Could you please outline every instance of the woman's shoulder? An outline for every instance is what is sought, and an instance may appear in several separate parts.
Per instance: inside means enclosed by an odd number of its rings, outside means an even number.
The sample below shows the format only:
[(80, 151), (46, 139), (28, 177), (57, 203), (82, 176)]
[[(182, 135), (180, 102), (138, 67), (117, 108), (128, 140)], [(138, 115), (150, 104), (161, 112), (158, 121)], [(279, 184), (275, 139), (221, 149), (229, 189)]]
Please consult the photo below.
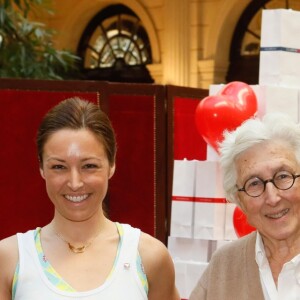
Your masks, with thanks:
[(151, 270), (160, 269), (163, 267), (170, 268), (172, 261), (169, 253), (166, 246), (165, 247), (164, 243), (148, 234), (143, 232), (141, 232), (139, 246), (139, 252), (141, 256), (144, 265), (146, 269)]
[(166, 247), (161, 241), (154, 237), (144, 232), (141, 232), (140, 239), (140, 247), (144, 249), (146, 252), (147, 250), (154, 251), (167, 251), (167, 249)]
[(11, 261), (13, 261), (17, 262), (18, 258), (18, 245), (17, 236), (15, 235), (8, 237), (1, 240), (0, 243), (0, 262), (1, 268), (2, 270), (2, 266), (5, 265)]
[(3, 265), (9, 264), (16, 265), (18, 261), (19, 257), (19, 240), (18, 236), (22, 236), (31, 238), (32, 236), (33, 238), (33, 233), (36, 232), (37, 228), (36, 230), (30, 230), (24, 233), (19, 233), (0, 240), (0, 261), (1, 269)]
[(149, 289), (150, 294), (156, 299), (180, 299), (177, 290), (175, 286), (175, 273), (173, 261), (165, 244), (159, 240), (146, 233), (141, 232), (139, 247), (139, 252), (141, 256), (143, 264), (150, 288)]
[(139, 235), (138, 250), (143, 262), (143, 264), (147, 269), (147, 265), (150, 265), (150, 269), (151, 268), (164, 263), (169, 263), (170, 257), (168, 250), (164, 243), (149, 234), (142, 231), (138, 228), (133, 227), (128, 224), (122, 224), (118, 223), (117, 225), (119, 228), (119, 232), (127, 232), (132, 231), (140, 234)]
[(13, 236), (8, 237), (1, 240), (0, 241), (0, 258), (6, 253), (10, 253), (12, 252), (10, 251), (15, 252), (12, 250), (17, 249), (18, 245), (17, 239), (17, 235), (13, 235)]
[[(222, 260), (223, 262), (238, 258), (241, 254), (246, 252), (249, 250), (254, 253), (256, 237), (256, 232), (253, 232), (236, 240), (229, 242), (226, 244), (217, 249), (214, 253), (212, 257), (212, 260)], [(229, 258), (229, 260), (224, 260), (225, 257)]]
[(1, 270), (0, 281), (7, 282), (11, 282), (16, 266), (18, 262), (18, 246), (17, 237), (18, 236), (14, 235), (0, 241), (0, 260)]

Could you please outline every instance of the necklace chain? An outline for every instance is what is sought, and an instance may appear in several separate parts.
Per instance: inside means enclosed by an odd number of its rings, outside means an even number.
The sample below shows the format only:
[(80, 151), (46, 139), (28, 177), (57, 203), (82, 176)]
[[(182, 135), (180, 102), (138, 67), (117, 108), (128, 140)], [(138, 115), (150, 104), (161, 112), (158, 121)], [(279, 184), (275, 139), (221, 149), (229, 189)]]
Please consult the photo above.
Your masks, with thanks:
[(85, 245), (84, 245), (77, 247), (73, 245), (68, 241), (59, 233), (54, 229), (54, 231), (57, 237), (58, 237), (64, 242), (67, 244), (70, 251), (76, 254), (83, 253), (86, 251), (86, 250), (93, 242), (98, 236), (100, 232), (90, 241)]

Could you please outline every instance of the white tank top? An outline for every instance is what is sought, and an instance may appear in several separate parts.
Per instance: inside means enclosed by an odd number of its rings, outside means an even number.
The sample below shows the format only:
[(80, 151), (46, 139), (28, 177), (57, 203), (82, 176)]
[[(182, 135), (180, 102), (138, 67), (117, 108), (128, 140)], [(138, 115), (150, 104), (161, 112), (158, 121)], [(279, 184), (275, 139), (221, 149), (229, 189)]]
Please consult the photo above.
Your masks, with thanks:
[(49, 281), (40, 264), (38, 254), (35, 247), (34, 234), (33, 230), (29, 231), (24, 234), (18, 233), (19, 259), (19, 269), (18, 280), (15, 297), (15, 300), (64, 300), (68, 299), (85, 300), (141, 300), (148, 299), (139, 277), (136, 265), (136, 259), (140, 234), (140, 230), (132, 227), (126, 224), (122, 224), (124, 232), (123, 240), (120, 251), (119, 257), (114, 270), (104, 284), (93, 290), (82, 292), (66, 292), (60, 290)]

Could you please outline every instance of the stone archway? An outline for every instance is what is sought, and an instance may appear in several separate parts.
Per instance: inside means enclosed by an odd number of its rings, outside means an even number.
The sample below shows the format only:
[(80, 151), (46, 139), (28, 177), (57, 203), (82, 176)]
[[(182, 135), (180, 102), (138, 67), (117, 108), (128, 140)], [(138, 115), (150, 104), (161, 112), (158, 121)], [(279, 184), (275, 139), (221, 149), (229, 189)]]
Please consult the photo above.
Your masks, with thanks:
[(224, 1), (215, 22), (211, 25), (209, 36), (210, 37), (204, 52), (204, 59), (213, 58), (213, 83), (225, 83), (226, 79), (226, 76), (229, 64), (229, 60), (231, 43), (234, 31), (237, 23), (241, 15), (251, 0), (239, 1), (241, 0), (236, 0), (232, 1)]

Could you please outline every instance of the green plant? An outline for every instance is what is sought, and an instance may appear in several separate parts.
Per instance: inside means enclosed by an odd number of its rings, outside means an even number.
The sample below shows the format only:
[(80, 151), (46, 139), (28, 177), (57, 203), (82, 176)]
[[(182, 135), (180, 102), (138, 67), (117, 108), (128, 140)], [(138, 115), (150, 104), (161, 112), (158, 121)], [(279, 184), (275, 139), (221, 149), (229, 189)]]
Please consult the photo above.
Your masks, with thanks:
[(77, 62), (80, 58), (66, 50), (58, 50), (54, 48), (52, 40), (54, 32), (46, 28), (43, 23), (35, 22), (29, 19), (29, 14), (43, 9), (48, 13), (52, 13), (49, 7), (51, 1), (39, 0), (0, 0), (0, 77), (17, 78), (50, 79), (69, 79), (73, 78), (72, 74), (75, 74)]

